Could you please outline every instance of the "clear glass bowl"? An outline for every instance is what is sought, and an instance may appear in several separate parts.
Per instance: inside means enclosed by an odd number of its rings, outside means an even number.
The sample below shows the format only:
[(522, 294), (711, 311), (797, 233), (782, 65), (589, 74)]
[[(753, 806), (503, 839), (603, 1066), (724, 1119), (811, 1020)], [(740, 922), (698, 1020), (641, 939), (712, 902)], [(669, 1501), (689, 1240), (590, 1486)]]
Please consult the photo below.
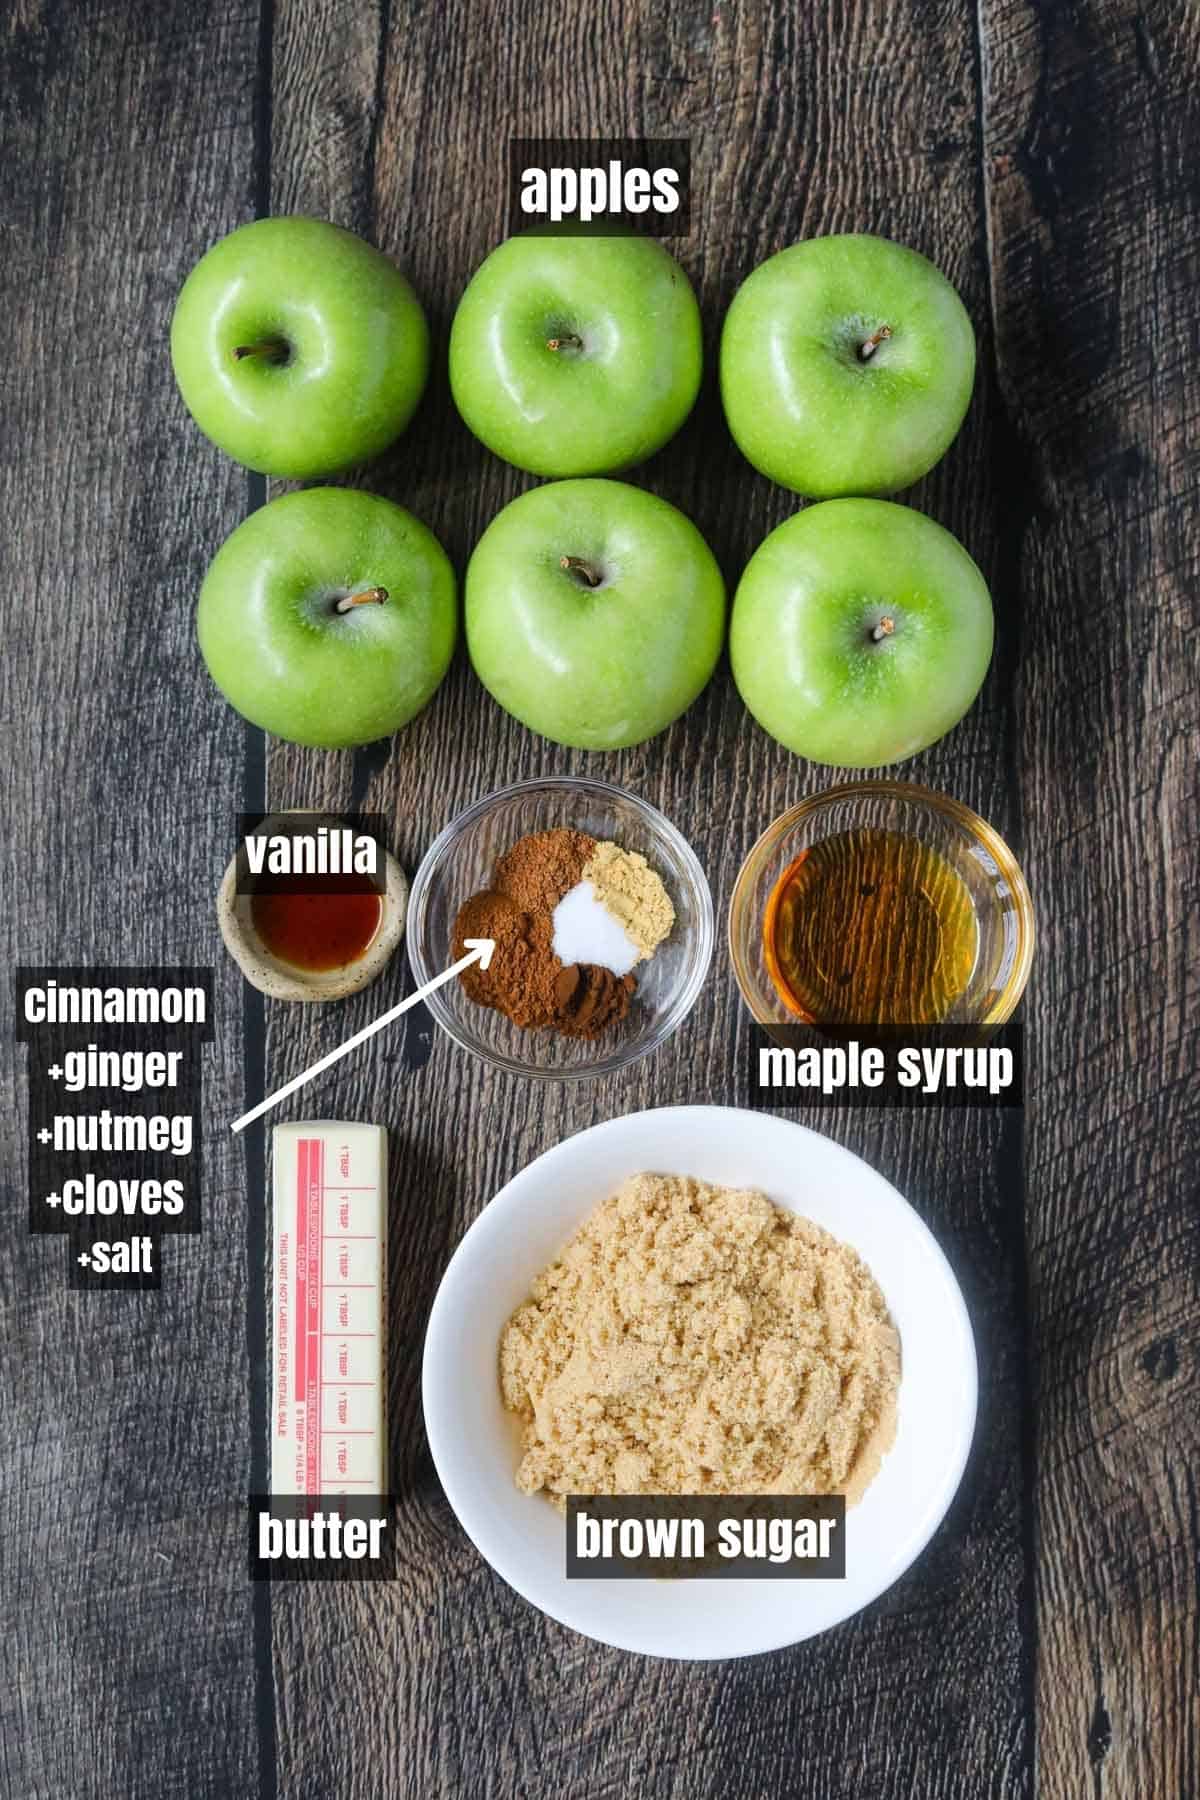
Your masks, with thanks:
[(676, 911), (674, 930), (649, 961), (637, 967), (637, 989), (626, 1018), (590, 1041), (565, 1037), (549, 1029), (523, 1031), (500, 1013), (469, 1000), (458, 980), (444, 984), (426, 1002), (435, 1020), (456, 1043), (494, 1065), (514, 1073), (555, 1080), (597, 1076), (619, 1070), (659, 1046), (678, 1027), (696, 1001), (710, 965), (714, 943), (713, 905), (706, 876), (690, 845), (659, 811), (634, 795), (599, 781), (564, 777), (523, 782), (481, 799), (455, 818), (434, 841), (420, 865), (412, 885), (407, 932), (409, 958), (417, 984), (425, 984), (450, 964), (454, 921), (463, 902), (489, 884), (498, 858), (525, 834), (557, 828), (578, 830), (643, 855), (662, 879)]
[[(1011, 851), (991, 826), (960, 802), (914, 784), (881, 780), (842, 784), (803, 801), (775, 820), (748, 853), (734, 887), (728, 925), (729, 949), (740, 991), (754, 1018), (764, 1026), (797, 1024), (805, 1017), (784, 1003), (769, 971), (763, 932), (768, 905), (780, 876), (805, 851), (838, 834), (867, 827), (908, 835), (946, 860), (968, 890), (977, 930), (977, 946), (971, 975), (944, 1019), (948, 1024), (999, 1024), (1011, 1016), (1026, 986), (1034, 948), (1034, 913), (1026, 883)], [(868, 1026), (878, 1020), (845, 1021)]]

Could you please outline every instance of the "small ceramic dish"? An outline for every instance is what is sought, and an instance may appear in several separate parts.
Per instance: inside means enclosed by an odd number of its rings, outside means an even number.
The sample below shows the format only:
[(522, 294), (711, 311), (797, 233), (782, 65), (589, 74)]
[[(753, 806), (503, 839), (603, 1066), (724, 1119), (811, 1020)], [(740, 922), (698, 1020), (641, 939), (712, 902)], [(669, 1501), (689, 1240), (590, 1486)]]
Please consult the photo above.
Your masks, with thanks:
[[(244, 844), (227, 866), (217, 897), (218, 922), (225, 946), (251, 984), (270, 998), (302, 1002), (326, 1002), (340, 1000), (366, 987), (382, 973), (404, 935), (409, 899), (408, 877), (390, 852), (385, 850), (385, 888), (381, 896), (380, 923), (363, 953), (351, 963), (317, 972), (301, 968), (280, 959), (267, 948), (255, 929), (252, 894), (238, 889), (248, 887)], [(309, 831), (322, 825), (335, 828), (344, 823), (333, 815), (298, 810), (271, 815), (262, 821), (256, 836)]]
[(975, 924), (976, 946), (970, 975), (944, 1019), (948, 1025), (995, 1026), (1010, 1018), (1026, 986), (1033, 957), (1035, 930), (1032, 899), (1015, 857), (998, 833), (972, 810), (949, 797), (910, 783), (879, 780), (842, 784), (804, 800), (776, 819), (748, 852), (734, 886), (728, 922), (729, 950), (740, 992), (756, 1021), (767, 1027), (797, 1024), (797, 1013), (785, 1005), (770, 973), (763, 925), (780, 875), (814, 847), (840, 834), (867, 828), (910, 836), (945, 860), (966, 889)]
[[(649, 1655), (687, 1659), (735, 1657), (773, 1650), (820, 1633), (867, 1606), (912, 1564), (941, 1522), (961, 1479), (973, 1437), (977, 1399), (977, 1357), (965, 1302), (947, 1260), (918, 1214), (884, 1178), (854, 1154), (819, 1133), (779, 1116), (715, 1106), (684, 1106), (629, 1114), (584, 1131), (543, 1154), (504, 1187), (466, 1232), (444, 1273), (429, 1319), (423, 1359), (423, 1403), (429, 1445), (446, 1497), (478, 1551), (525, 1599), (562, 1623), (603, 1643)], [(498, 1366), (500, 1336), (511, 1313), (529, 1297), (534, 1281), (599, 1204), (629, 1176), (646, 1171), (675, 1173), (733, 1187), (757, 1187), (779, 1206), (810, 1219), (858, 1251), (881, 1288), (901, 1339), (902, 1366), (896, 1439), (862, 1499), (846, 1516), (846, 1573), (843, 1579), (567, 1579), (564, 1519), (544, 1496), (519, 1492), (514, 1479), (521, 1455), (519, 1430), (501, 1399)]]
[(501, 1013), (473, 1002), (457, 980), (430, 993), (427, 1003), (435, 1020), (455, 1042), (488, 1062), (514, 1073), (559, 1080), (600, 1075), (623, 1068), (663, 1043), (686, 1017), (700, 993), (713, 953), (715, 930), (711, 894), (702, 866), (684, 838), (658, 810), (631, 793), (598, 781), (564, 776), (523, 782), (482, 798), (449, 823), (431, 845), (414, 878), (407, 950), (417, 986), (423, 986), (451, 963), (454, 921), (465, 900), (488, 886), (498, 859), (524, 835), (562, 827), (619, 843), (625, 850), (642, 854), (663, 881), (676, 913), (674, 928), (649, 961), (636, 969), (638, 985), (627, 1017), (593, 1040), (566, 1037), (552, 1030), (521, 1030)]

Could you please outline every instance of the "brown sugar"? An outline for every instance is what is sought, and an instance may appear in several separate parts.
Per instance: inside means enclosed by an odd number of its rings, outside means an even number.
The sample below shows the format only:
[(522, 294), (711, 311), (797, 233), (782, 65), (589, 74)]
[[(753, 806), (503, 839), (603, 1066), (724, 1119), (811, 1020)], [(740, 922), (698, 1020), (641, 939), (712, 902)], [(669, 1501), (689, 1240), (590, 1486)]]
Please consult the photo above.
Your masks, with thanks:
[(894, 1439), (900, 1370), (900, 1343), (881, 1291), (856, 1252), (816, 1225), (775, 1205), (760, 1192), (724, 1188), (685, 1177), (644, 1174), (633, 1177), (595, 1211), (562, 1253), (534, 1282), (532, 1297), (512, 1315), (502, 1335), (499, 1358), (503, 1404), (522, 1419), (523, 1455), (516, 1481), (525, 1492), (545, 1491), (561, 1506), (565, 1494), (845, 1494), (851, 1504), (860, 1498)]

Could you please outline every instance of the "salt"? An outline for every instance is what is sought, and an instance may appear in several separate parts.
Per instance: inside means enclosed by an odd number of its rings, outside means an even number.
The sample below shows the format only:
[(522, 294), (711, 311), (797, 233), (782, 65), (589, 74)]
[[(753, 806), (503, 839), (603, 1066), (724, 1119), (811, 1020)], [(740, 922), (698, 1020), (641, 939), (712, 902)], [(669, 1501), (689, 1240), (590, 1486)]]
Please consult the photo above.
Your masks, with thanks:
[(564, 965), (583, 963), (602, 966), (618, 976), (626, 975), (639, 960), (639, 952), (619, 922), (599, 900), (591, 882), (583, 881), (576, 884), (557, 905), (553, 914), (553, 950)]

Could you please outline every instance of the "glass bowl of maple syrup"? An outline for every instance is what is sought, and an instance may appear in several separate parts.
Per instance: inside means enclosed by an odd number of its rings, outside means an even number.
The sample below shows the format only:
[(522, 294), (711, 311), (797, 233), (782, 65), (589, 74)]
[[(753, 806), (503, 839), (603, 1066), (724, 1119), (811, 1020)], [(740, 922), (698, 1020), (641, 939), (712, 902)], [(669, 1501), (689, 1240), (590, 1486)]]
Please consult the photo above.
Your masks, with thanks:
[(729, 915), (729, 948), (741, 993), (756, 1020), (763, 1025), (861, 1026), (996, 1025), (1011, 1017), (1027, 982), (1034, 946), (1034, 914), (1029, 891), (1015, 857), (995, 830), (962, 803), (914, 784), (878, 780), (843, 784), (804, 800), (774, 821), (748, 853), (735, 884)]

